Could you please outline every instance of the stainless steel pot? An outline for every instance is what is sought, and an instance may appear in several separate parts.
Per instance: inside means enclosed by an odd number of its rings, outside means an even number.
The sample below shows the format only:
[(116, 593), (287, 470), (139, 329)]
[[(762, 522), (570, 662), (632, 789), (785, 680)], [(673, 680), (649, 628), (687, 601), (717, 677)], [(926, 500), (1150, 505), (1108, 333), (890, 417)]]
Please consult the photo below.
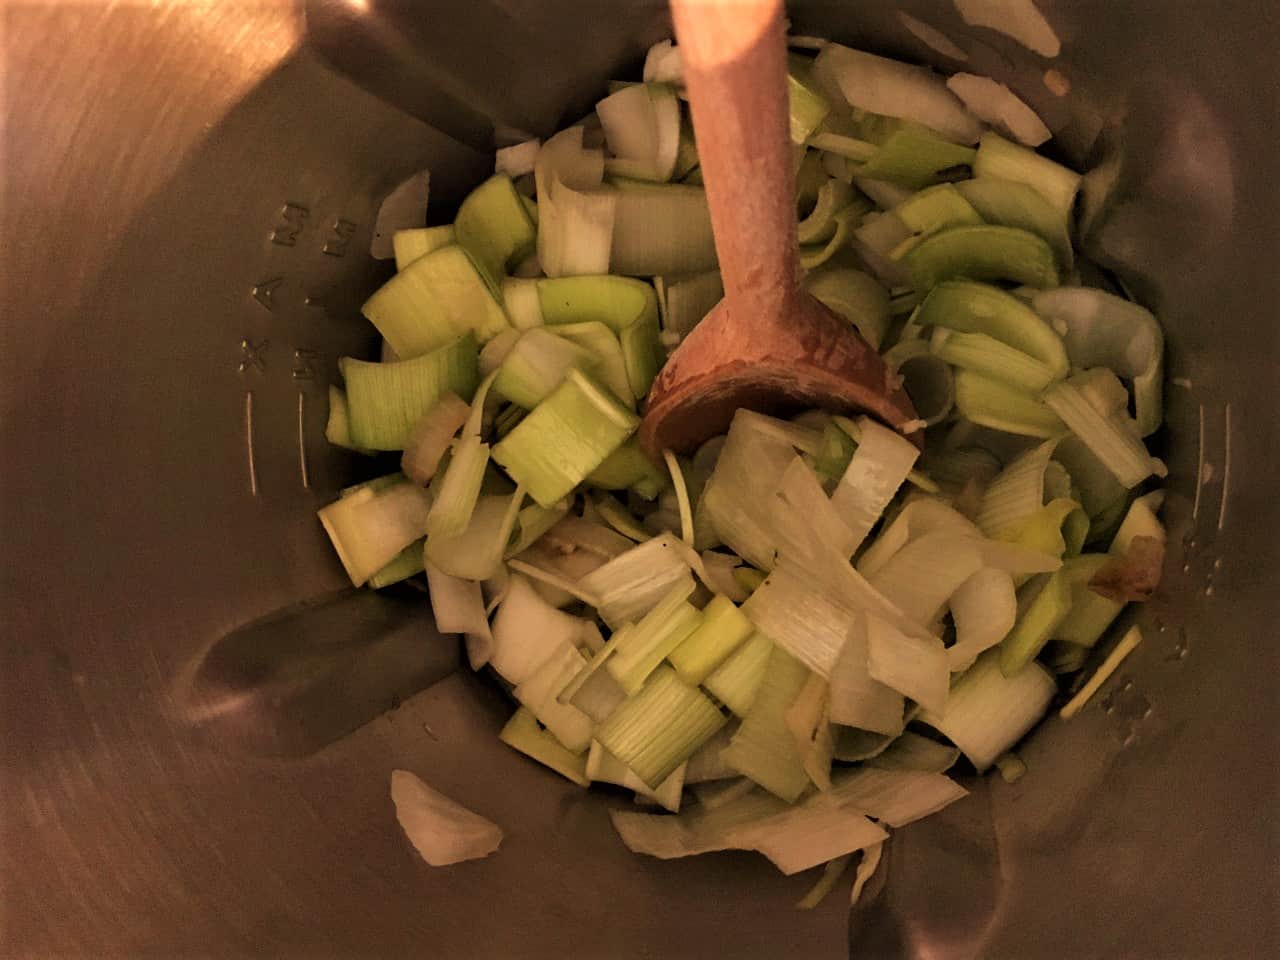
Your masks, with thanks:
[[(456, 643), (432, 633), (421, 594), (349, 595), (313, 514), (357, 468), (321, 438), (336, 356), (374, 346), (357, 306), (386, 270), (366, 255), (378, 200), (408, 173), (430, 167), (434, 222), (488, 171), (495, 137), (546, 132), (579, 110), (668, 29), (662, 5), (581, 0), (347, 0), (9, 4), (4, 6), (4, 262), (0, 623), (2, 825), (0, 951), (7, 955), (733, 956), (1238, 957), (1279, 953), (1276, 803), (1276, 505), (1277, 245), (1275, 8), (1262, 0), (1041, 0), (1065, 47), (1050, 63), (990, 30), (966, 28), (945, 0), (900, 4), (962, 45), (973, 69), (1008, 81), (1048, 117), (1069, 160), (1117, 163), (1119, 190), (1090, 233), (1089, 249), (1165, 319), (1169, 333), (1170, 566), (1159, 597), (1143, 613), (1147, 639), (1095, 703), (1069, 724), (1051, 718), (1024, 748), (1031, 773), (1015, 786), (979, 780), (970, 799), (895, 836), (886, 869), (847, 925), (840, 895), (809, 916), (791, 909), (808, 879), (783, 880), (753, 855), (663, 863), (628, 856), (611, 833), (602, 803), (506, 751), (493, 737), (507, 710), (497, 692), (459, 668)], [(388, 773), (404, 766), (507, 828), (499, 855), (442, 871), (425, 868), (399, 834), (388, 797)], [(955, 68), (905, 29), (894, 4), (795, 3), (794, 28)], [(1044, 86), (1049, 67), (1071, 83), (1061, 98)]]

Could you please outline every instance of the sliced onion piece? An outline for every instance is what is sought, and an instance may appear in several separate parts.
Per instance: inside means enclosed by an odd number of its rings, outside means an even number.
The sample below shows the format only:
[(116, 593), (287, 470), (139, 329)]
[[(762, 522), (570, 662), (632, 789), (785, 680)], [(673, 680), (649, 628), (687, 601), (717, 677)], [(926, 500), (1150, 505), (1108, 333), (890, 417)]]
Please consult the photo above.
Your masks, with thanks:
[(391, 776), (391, 797), (395, 807), (397, 819), (406, 836), (426, 862), (433, 866), (442, 866), (487, 856), (498, 848), (503, 837), (502, 830), (495, 824), (428, 786), (414, 774), (404, 770), (394, 770)]
[(1005, 85), (986, 77), (965, 73), (957, 73), (947, 80), (946, 85), (964, 104), (969, 111), (981, 120), (998, 128), (1026, 146), (1037, 147), (1050, 139), (1051, 133), (1037, 114)]

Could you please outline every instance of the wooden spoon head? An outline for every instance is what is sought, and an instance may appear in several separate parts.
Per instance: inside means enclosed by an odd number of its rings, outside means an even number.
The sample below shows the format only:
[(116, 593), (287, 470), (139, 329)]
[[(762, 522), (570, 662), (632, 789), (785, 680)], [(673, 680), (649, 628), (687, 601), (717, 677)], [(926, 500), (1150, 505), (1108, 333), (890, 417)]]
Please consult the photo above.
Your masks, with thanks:
[(735, 411), (741, 407), (781, 415), (816, 406), (836, 412), (864, 411), (897, 428), (916, 419), (915, 411), (901, 384), (901, 379), (889, 371), (876, 351), (843, 319), (805, 292), (787, 298), (786, 308), (769, 317), (734, 317), (728, 300), (722, 300), (678, 347), (650, 388), (639, 433), (640, 443), (651, 456), (659, 457), (664, 449), (686, 453), (707, 439), (726, 432)]

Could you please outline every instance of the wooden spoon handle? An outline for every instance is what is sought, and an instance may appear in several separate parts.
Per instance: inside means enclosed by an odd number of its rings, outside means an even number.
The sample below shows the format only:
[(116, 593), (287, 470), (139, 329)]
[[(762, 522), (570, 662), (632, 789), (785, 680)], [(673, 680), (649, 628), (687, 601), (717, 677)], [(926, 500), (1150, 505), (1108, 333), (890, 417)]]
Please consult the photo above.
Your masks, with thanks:
[(800, 281), (790, 143), (783, 8), (781, 0), (671, 0), (676, 37), (683, 56), (685, 75), (726, 297), (735, 316), (754, 324), (781, 317)]

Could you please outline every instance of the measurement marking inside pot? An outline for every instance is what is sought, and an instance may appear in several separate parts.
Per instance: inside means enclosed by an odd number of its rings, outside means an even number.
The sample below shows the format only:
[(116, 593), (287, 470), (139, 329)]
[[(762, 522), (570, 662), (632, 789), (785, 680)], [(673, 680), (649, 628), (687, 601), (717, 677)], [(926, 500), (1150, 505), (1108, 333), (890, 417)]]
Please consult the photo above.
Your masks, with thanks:
[(1198, 458), (1196, 474), (1196, 487), (1193, 501), (1192, 520), (1198, 519), (1202, 491), (1204, 484), (1205, 430), (1205, 411), (1204, 404), (1199, 404)]
[(299, 461), (303, 489), (310, 489), (308, 465), (305, 437), (305, 394), (299, 390), (297, 408), (297, 434)]
[(256, 497), (258, 493), (258, 485), (255, 460), (253, 422), (253, 405), (254, 395), (252, 390), (247, 390), (245, 397), (245, 420), (247, 447), (247, 456), (251, 495)]
[(1231, 437), (1232, 433), (1231, 412), (1231, 404), (1227, 401), (1224, 411), (1224, 463), (1222, 477), (1221, 499), (1217, 524), (1217, 530), (1222, 531), (1224, 527), (1230, 489), (1231, 467)]

